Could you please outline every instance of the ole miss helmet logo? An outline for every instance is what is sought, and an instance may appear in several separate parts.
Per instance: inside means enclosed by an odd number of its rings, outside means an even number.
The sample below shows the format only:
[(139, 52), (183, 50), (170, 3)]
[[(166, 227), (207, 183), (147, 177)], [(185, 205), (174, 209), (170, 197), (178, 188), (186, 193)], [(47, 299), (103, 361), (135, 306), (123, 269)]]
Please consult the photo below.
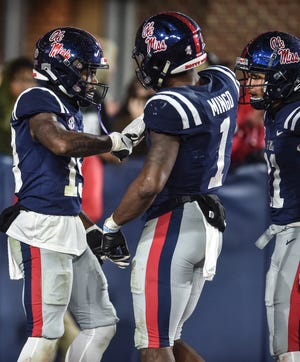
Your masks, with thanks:
[(145, 24), (144, 29), (143, 27), (142, 37), (145, 38), (145, 42), (147, 45), (147, 53), (150, 53), (152, 48), (155, 52), (165, 51), (167, 50), (167, 46), (164, 39), (162, 40), (158, 40), (155, 35), (154, 37), (153, 35), (154, 31), (154, 23), (153, 21)]
[(286, 48), (284, 41), (280, 36), (275, 36), (277, 37), (272, 37), (270, 40), (270, 45), (271, 49), (276, 51), (277, 49), (277, 54), (280, 55), (280, 64), (300, 63), (299, 62), (300, 60), (298, 52), (293, 52), (288, 48)]
[(49, 41), (53, 43), (51, 45), (51, 49), (49, 53), (49, 57), (55, 57), (60, 54), (63, 58), (68, 59), (71, 57), (71, 53), (70, 49), (66, 49), (65, 50), (64, 45), (61, 41), (62, 41), (64, 37), (65, 31), (58, 29), (59, 30), (55, 30), (51, 35), (50, 34)]

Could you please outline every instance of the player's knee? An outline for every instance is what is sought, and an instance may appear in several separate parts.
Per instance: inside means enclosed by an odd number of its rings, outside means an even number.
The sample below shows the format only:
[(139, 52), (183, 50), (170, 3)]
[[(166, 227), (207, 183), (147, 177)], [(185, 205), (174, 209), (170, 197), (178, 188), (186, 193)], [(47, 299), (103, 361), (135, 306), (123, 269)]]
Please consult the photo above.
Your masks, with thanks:
[(97, 346), (99, 346), (104, 351), (107, 347), (114, 336), (116, 332), (116, 326), (115, 324), (113, 325), (97, 327), (92, 329), (85, 329), (80, 332), (82, 336), (82, 338)]
[(116, 324), (113, 325), (93, 328), (91, 329), (85, 329), (80, 332), (75, 339), (69, 348), (67, 352), (65, 361), (78, 361), (78, 355), (80, 355), (82, 359), (80, 359), (86, 361), (95, 360), (100, 361), (111, 340), (115, 334), (116, 330)]
[(43, 324), (41, 337), (43, 337), (49, 339), (58, 339), (62, 337), (64, 333), (65, 330), (64, 325), (64, 315), (66, 311), (66, 308), (55, 308), (55, 306), (48, 306), (48, 310), (49, 309), (43, 319)]
[[(114, 336), (116, 332), (116, 326), (115, 324), (113, 325), (101, 327), (98, 327), (93, 330), (93, 332), (95, 335), (96, 340), (100, 343), (106, 344), (108, 346), (111, 340)], [(91, 330), (84, 330), (86, 331), (82, 331), (86, 334), (90, 334), (91, 332)]]
[(32, 361), (42, 361), (49, 362), (53, 360), (55, 356), (56, 350), (57, 339), (49, 339), (42, 337), (29, 337), (26, 342), (22, 350), (17, 362)]

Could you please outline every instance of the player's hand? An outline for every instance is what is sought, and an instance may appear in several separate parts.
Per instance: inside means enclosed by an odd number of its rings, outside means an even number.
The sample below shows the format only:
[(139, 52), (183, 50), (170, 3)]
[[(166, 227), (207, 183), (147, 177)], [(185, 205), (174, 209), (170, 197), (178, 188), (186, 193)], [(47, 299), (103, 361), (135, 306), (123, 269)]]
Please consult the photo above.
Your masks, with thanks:
[(122, 269), (130, 265), (129, 258), (130, 260), (130, 255), (126, 240), (122, 232), (120, 230), (113, 233), (104, 233), (102, 242), (101, 259), (104, 260), (109, 260), (115, 264)]
[(130, 138), (133, 144), (133, 147), (135, 147), (143, 140), (145, 132), (145, 124), (143, 120), (143, 114), (136, 118), (122, 130), (122, 134), (123, 134)]
[(119, 267), (123, 269), (129, 265), (130, 254), (127, 243), (125, 237), (121, 231), (120, 232), (120, 227), (115, 224), (112, 220), (112, 215), (110, 218), (106, 219), (103, 228), (103, 235), (101, 247), (101, 260), (109, 260), (114, 263)]
[(132, 153), (133, 145), (131, 138), (124, 134), (117, 132), (113, 132), (108, 136), (112, 139), (112, 144), (111, 153), (122, 161), (123, 159), (127, 157)]
[(101, 265), (103, 264), (103, 261), (101, 257), (101, 247), (102, 243), (103, 235), (102, 229), (97, 226), (98, 225), (93, 225), (93, 226), (87, 229), (86, 232), (87, 243), (94, 254), (95, 254)]

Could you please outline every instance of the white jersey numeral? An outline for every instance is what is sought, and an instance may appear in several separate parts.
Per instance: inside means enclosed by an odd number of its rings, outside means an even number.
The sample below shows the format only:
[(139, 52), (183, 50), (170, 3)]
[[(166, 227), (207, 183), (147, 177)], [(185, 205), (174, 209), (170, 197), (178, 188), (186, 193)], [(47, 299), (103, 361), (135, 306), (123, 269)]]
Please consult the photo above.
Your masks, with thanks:
[(222, 122), (220, 126), (220, 133), (222, 134), (218, 152), (217, 169), (215, 176), (213, 176), (210, 180), (208, 187), (208, 189), (221, 186), (222, 184), (223, 171), (224, 167), (225, 159), (225, 152), (228, 134), (229, 130), (230, 122), (230, 117), (226, 117)]
[(284, 198), (280, 197), (280, 184), (281, 182), (280, 169), (276, 160), (276, 158), (275, 154), (271, 154), (269, 158), (269, 159), (265, 156), (267, 163), (269, 176), (273, 171), (273, 195), (271, 195), (270, 206), (276, 208), (282, 208), (284, 203)]
[(64, 191), (64, 196), (74, 197), (81, 196), (82, 196), (82, 185), (80, 182), (77, 186), (76, 183), (76, 175), (77, 171), (76, 170), (76, 165), (78, 170), (78, 171), (81, 175), (81, 163), (79, 159), (72, 156), (68, 165), (69, 171), (69, 181), (68, 185), (65, 186)]

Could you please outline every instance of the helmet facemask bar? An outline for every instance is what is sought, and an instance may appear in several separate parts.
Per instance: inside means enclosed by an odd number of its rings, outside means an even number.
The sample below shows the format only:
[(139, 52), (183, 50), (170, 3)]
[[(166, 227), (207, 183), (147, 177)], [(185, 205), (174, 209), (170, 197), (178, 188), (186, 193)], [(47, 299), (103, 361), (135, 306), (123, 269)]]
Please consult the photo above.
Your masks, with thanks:
[[(274, 71), (270, 70), (266, 71), (264, 67), (255, 66), (248, 65), (248, 59), (239, 57), (238, 56), (235, 66), (234, 70), (236, 74), (237, 78), (240, 83), (240, 91), (239, 104), (251, 104), (252, 107), (256, 109), (267, 109), (275, 102), (270, 99), (269, 95), (269, 91), (270, 87), (275, 86), (271, 81), (274, 75)], [(263, 92), (262, 97), (257, 97), (253, 96), (249, 90), (255, 88), (263, 88)], [(261, 78), (262, 74), (264, 75), (264, 81), (258, 84), (253, 81)]]
[[(145, 60), (145, 58), (142, 54), (138, 54), (136, 51), (136, 48), (134, 48), (132, 55), (132, 57), (135, 61), (137, 65), (137, 67), (135, 71), (136, 73), (137, 78), (142, 85), (145, 89), (148, 89), (152, 87), (152, 81), (150, 77), (148, 76), (147, 75), (143, 69), (143, 64)], [(147, 56), (150, 60), (150, 55), (148, 55)]]
[(81, 73), (86, 73), (81, 75), (81, 79), (73, 85), (72, 90), (72, 95), (78, 99), (79, 103), (83, 108), (91, 104), (98, 106), (102, 103), (108, 91), (109, 87), (106, 83), (102, 83), (97, 80), (96, 75), (97, 69), (102, 69), (102, 68), (106, 69), (109, 67), (102, 67), (88, 66), (83, 69)]

